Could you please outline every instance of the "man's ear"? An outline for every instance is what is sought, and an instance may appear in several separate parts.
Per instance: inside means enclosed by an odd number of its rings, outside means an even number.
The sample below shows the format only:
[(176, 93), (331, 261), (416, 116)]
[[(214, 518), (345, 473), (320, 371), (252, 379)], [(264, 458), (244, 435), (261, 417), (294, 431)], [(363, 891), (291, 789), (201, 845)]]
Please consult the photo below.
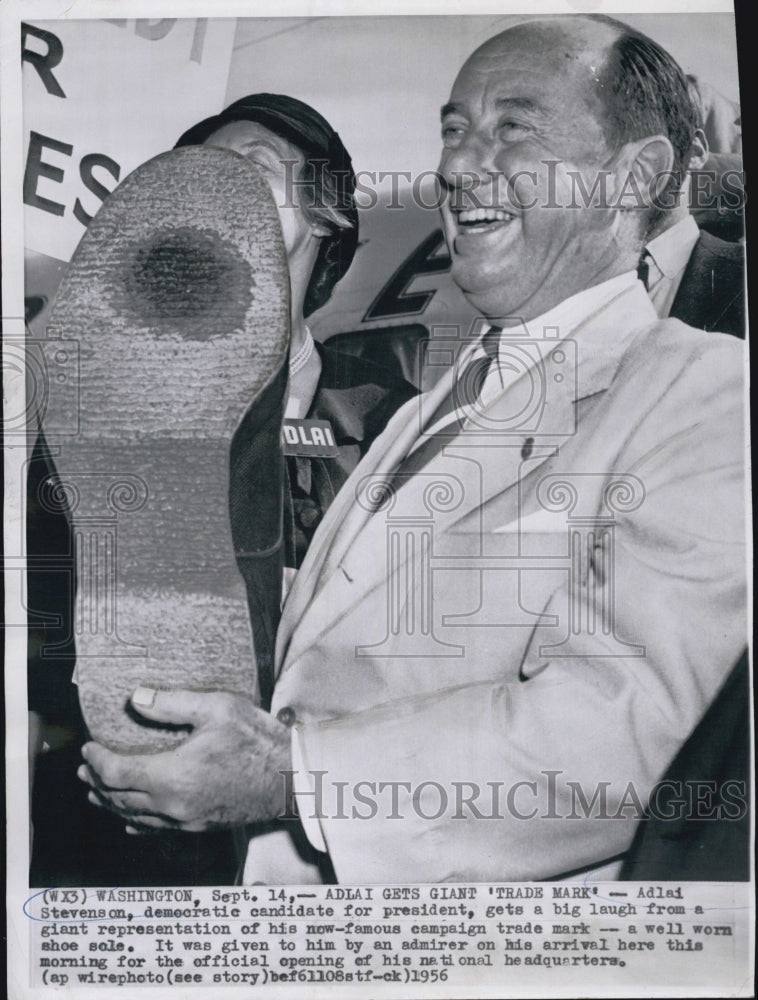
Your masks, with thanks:
[(693, 171), (703, 170), (710, 154), (708, 141), (702, 128), (698, 128), (695, 133), (692, 144), (688, 170)]
[[(669, 139), (661, 134), (626, 143), (616, 155), (614, 172), (616, 176), (615, 207), (625, 211), (646, 210), (657, 204), (661, 192), (672, 182), (674, 157), (673, 147)], [(679, 188), (684, 178), (675, 178), (675, 186)]]

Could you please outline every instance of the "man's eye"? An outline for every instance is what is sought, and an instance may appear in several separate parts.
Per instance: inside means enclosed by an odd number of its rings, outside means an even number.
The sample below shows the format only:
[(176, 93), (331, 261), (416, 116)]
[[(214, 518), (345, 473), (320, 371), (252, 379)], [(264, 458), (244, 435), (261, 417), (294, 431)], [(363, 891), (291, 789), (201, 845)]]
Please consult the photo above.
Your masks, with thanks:
[(455, 144), (464, 133), (464, 126), (459, 124), (447, 124), (442, 127), (441, 133), (444, 144)]
[(270, 174), (281, 173), (283, 169), (281, 163), (276, 156), (267, 149), (256, 145), (245, 151), (246, 158), (258, 168), (260, 172)]
[(519, 138), (529, 133), (531, 129), (523, 123), (510, 120), (507, 120), (499, 124), (499, 130), (501, 135), (508, 140)]
[(264, 156), (253, 154), (247, 154), (248, 160), (261, 170), (271, 170), (271, 165), (267, 158)]

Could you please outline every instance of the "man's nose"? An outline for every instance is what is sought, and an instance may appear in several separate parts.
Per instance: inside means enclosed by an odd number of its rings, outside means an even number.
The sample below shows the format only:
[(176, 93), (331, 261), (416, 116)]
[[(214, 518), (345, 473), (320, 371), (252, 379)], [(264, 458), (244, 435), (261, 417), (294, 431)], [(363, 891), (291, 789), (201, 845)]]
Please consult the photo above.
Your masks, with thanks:
[(491, 185), (496, 172), (491, 159), (491, 152), (481, 138), (472, 133), (463, 136), (456, 147), (444, 149), (440, 160), (439, 171), (443, 186), (447, 191), (463, 201), (478, 202), (477, 191), (481, 194), (486, 187)]

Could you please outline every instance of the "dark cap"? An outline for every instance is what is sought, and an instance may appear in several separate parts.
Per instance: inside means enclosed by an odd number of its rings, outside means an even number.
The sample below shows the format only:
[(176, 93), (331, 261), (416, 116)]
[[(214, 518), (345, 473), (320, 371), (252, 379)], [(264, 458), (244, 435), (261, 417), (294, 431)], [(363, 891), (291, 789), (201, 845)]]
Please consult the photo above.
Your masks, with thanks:
[(313, 161), (330, 173), (336, 194), (334, 206), (350, 223), (351, 229), (336, 229), (330, 239), (324, 239), (314, 271), (311, 301), (306, 300), (306, 315), (326, 302), (333, 286), (350, 267), (358, 242), (358, 215), (355, 203), (355, 179), (351, 159), (338, 134), (320, 114), (307, 104), (289, 96), (263, 93), (243, 97), (218, 114), (204, 120), (185, 131), (175, 144), (175, 148), (202, 144), (223, 125), (239, 121), (257, 122), (305, 153), (306, 160)]
[(211, 135), (225, 124), (237, 121), (257, 122), (301, 149), (310, 158), (317, 157), (328, 160), (330, 169), (344, 170), (352, 174), (351, 160), (337, 133), (322, 116), (307, 104), (288, 96), (262, 93), (243, 97), (217, 115), (207, 118), (184, 132), (177, 142), (176, 147), (201, 144)]

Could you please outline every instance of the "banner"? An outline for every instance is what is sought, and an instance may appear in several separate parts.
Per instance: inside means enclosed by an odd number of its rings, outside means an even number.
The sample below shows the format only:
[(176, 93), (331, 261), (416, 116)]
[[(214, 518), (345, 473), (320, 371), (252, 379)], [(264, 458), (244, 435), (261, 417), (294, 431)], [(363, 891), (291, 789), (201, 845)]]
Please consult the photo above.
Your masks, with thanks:
[[(21, 27), (25, 140), (24, 199), (27, 248), (68, 262), (86, 227), (103, 200), (124, 177), (145, 160), (168, 149), (189, 125), (220, 110), (224, 101), (237, 19), (159, 19), (28, 22)], [(101, 60), (104, 49), (108, 52), (108, 72), (93, 74), (93, 66)]]

